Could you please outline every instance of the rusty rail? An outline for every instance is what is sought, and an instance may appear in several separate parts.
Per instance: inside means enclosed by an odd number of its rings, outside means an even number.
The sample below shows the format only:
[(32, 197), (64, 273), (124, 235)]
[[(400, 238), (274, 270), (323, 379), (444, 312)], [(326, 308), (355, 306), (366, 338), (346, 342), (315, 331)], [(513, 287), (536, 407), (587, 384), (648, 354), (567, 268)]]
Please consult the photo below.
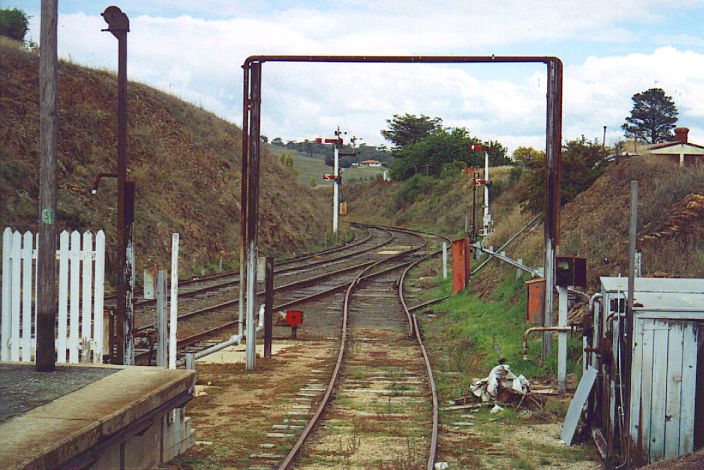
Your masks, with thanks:
[(406, 275), (412, 268), (432, 255), (416, 261), (409, 265), (403, 272), (400, 277), (398, 285), (398, 295), (409, 322), (409, 337), (415, 332), (415, 336), (423, 356), (429, 385), (430, 386), (432, 402), (432, 418), (431, 441), (428, 453), (427, 470), (433, 470), (436, 456), (439, 424), (439, 405), (436, 386), (429, 356), (422, 339), (418, 325), (416, 314), (411, 314), (404, 297), (403, 292), (403, 287)]
[[(425, 247), (428, 241), (423, 238), (423, 244), (421, 245), (384, 258), (378, 261), (361, 271), (348, 286), (344, 299), (342, 329), (340, 340), (340, 346), (337, 358), (333, 372), (326, 388), (326, 392), (320, 402), (318, 407), (291, 450), (289, 452), (279, 468), (281, 470), (286, 470), (292, 468), (294, 463), (300, 452), (303, 446), (314, 430), (324, 411), (331, 399), (342, 365), (347, 339), (347, 335), (349, 312), (349, 304), (352, 292), (362, 279), (364, 274), (370, 271), (381, 264), (417, 251)], [(397, 230), (401, 232), (420, 236), (408, 230)]]

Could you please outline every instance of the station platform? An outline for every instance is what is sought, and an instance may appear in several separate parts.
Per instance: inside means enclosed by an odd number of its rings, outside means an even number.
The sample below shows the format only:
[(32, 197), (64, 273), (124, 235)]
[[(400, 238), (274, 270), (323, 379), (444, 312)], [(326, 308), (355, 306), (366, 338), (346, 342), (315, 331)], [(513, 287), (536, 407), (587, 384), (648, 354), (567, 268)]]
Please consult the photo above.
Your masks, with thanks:
[(0, 469), (58, 469), (65, 468), (102, 469), (154, 468), (170, 460), (190, 446), (193, 440), (189, 420), (183, 415), (183, 405), (192, 398), (195, 382), (195, 371), (164, 369), (160, 368), (100, 365), (61, 365), (52, 372), (35, 372), (33, 364), (0, 362)]

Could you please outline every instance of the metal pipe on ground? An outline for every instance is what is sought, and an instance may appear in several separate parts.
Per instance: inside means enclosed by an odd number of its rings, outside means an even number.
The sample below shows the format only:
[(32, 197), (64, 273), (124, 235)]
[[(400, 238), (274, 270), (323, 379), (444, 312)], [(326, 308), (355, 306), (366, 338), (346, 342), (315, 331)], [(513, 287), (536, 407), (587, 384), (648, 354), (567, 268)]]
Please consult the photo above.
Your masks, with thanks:
[[(234, 335), (227, 340), (202, 350), (195, 352), (187, 352), (181, 360), (177, 361), (177, 366), (184, 366), (190, 370), (195, 370), (196, 360), (207, 356), (230, 346), (237, 346), (244, 340), (246, 340), (246, 336)], [(263, 304), (260, 309), (257, 325), (254, 331), (255, 335), (264, 328), (264, 308)]]

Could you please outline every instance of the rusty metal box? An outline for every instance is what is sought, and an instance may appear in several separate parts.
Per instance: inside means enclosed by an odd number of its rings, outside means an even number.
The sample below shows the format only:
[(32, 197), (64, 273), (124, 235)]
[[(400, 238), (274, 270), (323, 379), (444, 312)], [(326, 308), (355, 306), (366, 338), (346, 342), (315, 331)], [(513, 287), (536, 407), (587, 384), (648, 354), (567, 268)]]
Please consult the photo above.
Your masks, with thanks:
[(544, 277), (537, 279), (533, 279), (525, 282), (528, 294), (526, 317), (526, 321), (531, 324), (543, 324), (544, 303), (545, 281)]

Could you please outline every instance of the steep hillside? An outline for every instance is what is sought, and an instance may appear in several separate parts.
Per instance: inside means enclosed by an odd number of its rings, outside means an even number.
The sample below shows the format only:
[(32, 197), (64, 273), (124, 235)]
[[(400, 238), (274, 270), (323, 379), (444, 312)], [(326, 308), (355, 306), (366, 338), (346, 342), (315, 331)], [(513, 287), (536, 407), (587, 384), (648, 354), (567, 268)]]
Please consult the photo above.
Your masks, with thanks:
[[(660, 273), (682, 277), (701, 277), (704, 272), (704, 245), (697, 235), (702, 232), (701, 201), (704, 191), (704, 172), (698, 169), (682, 168), (656, 157), (637, 157), (611, 165), (607, 170), (589, 189), (578, 195), (574, 201), (564, 206), (561, 215), (561, 239), (558, 254), (586, 257), (591, 286), (596, 288), (599, 275), (626, 275), (628, 264), (627, 258), (630, 197), (630, 180), (639, 181), (638, 247), (643, 252), (643, 273), (649, 275)], [(524, 258), (531, 257), (536, 264), (542, 253), (542, 226), (529, 237), (509, 251), (515, 254), (522, 253)]]
[[(610, 165), (594, 184), (561, 209), (561, 239), (557, 254), (587, 257), (591, 288), (597, 288), (598, 276), (626, 274), (628, 263), (627, 255), (630, 196), (630, 180), (639, 180), (639, 206), (638, 243), (643, 255), (643, 269), (645, 274), (663, 273), (671, 276), (698, 277), (704, 273), (704, 244), (700, 235), (704, 232), (704, 170), (679, 167), (656, 157), (637, 157)], [(382, 222), (384, 218), (402, 225), (425, 228), (449, 234), (459, 234), (463, 228), (465, 211), (472, 195), (459, 179), (449, 178), (443, 180), (421, 179), (414, 184), (378, 183), (352, 188), (351, 217)], [(497, 224), (490, 245), (499, 246), (532, 218), (532, 214), (522, 212), (507, 171), (498, 172), (496, 180), (502, 183), (494, 188), (493, 214)], [(508, 247), (507, 253), (534, 266), (543, 265), (543, 227), (539, 224), (527, 236)], [(478, 289), (489, 288), (498, 275), (493, 267), (473, 281)]]
[[(182, 264), (184, 271), (192, 272), (223, 258), (227, 264), (235, 264), (239, 251), (239, 211), (241, 130), (208, 112), (141, 84), (130, 83), (128, 87), (129, 135), (129, 177), (137, 186), (135, 236), (138, 266), (168, 263), (171, 232), (180, 232), (182, 241)], [(57, 218), (60, 228), (106, 230), (110, 263), (115, 253), (116, 193), (114, 179), (103, 180), (97, 195), (91, 195), (89, 189), (97, 172), (114, 172), (116, 163), (116, 113), (117, 85), (115, 75), (62, 62), (59, 69), (59, 184)], [(4, 44), (0, 44), (0, 185), (0, 225), (34, 230), (36, 225), (38, 185), (38, 56)], [(275, 157), (262, 153), (260, 238), (264, 250), (274, 250), (278, 253), (300, 249), (325, 233), (324, 221), (315, 216), (327, 208), (322, 197), (299, 182)]]

